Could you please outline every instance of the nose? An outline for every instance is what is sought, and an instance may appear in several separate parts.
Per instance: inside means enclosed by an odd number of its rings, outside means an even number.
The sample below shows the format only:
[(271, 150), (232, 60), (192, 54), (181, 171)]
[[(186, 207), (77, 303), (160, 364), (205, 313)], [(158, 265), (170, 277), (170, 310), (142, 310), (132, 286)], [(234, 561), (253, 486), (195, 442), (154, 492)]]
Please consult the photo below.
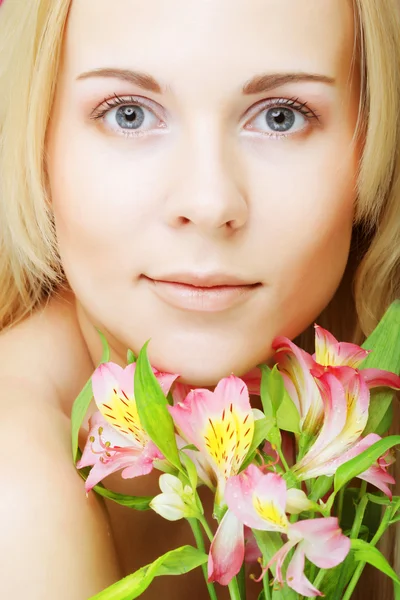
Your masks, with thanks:
[(185, 140), (176, 159), (176, 176), (165, 201), (164, 207), (166, 220), (169, 226), (176, 228), (187, 227), (191, 226), (208, 235), (226, 235), (244, 227), (248, 219), (248, 204), (240, 181), (240, 170), (234, 160), (232, 149), (223, 144), (220, 136), (212, 135), (204, 129), (198, 135)]

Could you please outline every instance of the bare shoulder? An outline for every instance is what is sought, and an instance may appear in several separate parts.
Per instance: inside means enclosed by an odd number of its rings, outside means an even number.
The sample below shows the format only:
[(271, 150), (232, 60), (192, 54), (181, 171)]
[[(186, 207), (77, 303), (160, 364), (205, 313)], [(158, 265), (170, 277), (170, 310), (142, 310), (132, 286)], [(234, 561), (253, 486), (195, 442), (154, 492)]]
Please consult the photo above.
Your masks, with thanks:
[[(94, 494), (86, 497), (81, 479), (72, 462), (70, 446), (70, 420), (62, 409), (62, 399), (58, 394), (63, 361), (68, 361), (62, 350), (57, 353), (57, 344), (67, 343), (67, 332), (55, 331), (54, 315), (35, 315), (20, 325), (0, 336), (0, 433), (3, 451), (0, 503), (0, 543), (2, 596), (19, 600), (28, 596), (34, 600), (86, 600), (119, 578), (120, 574), (106, 512), (102, 504)], [(72, 368), (73, 360), (71, 365), (65, 363), (66, 370)]]
[(62, 402), (64, 408), (69, 399), (78, 393), (91, 370), (91, 363), (79, 329), (72, 296), (67, 293), (53, 297), (30, 316), (10, 329), (0, 333), (0, 381), (5, 378), (23, 386), (27, 384), (36, 386), (53, 402)]

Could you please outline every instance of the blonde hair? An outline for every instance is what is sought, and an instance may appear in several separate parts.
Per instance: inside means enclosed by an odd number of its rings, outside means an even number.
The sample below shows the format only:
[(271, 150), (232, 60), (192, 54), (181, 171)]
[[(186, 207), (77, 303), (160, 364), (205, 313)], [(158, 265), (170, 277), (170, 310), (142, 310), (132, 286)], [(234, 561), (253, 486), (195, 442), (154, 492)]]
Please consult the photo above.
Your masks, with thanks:
[[(31, 0), (24, 2), (6, 0), (0, 8), (0, 298), (0, 330), (10, 327), (28, 315), (51, 294), (66, 283), (59, 257), (46, 176), (46, 133), (52, 107), (61, 55), (63, 36), (71, 0)], [(347, 269), (337, 293), (318, 319), (319, 324), (327, 327), (338, 337), (360, 343), (373, 329), (391, 302), (400, 296), (400, 81), (400, 21), (398, 0), (353, 0), (356, 26), (356, 43), (361, 74), (360, 127), (357, 132), (363, 136), (363, 153), (359, 171), (353, 239)], [(310, 341), (311, 328), (301, 336), (304, 348)]]

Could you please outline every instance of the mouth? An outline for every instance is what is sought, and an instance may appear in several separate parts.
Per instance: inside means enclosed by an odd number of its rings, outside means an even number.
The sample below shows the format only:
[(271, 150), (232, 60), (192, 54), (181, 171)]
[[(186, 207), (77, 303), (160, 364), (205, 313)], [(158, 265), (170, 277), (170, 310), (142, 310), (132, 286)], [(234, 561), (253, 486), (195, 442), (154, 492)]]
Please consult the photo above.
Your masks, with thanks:
[(156, 277), (143, 276), (157, 296), (170, 305), (181, 310), (200, 312), (219, 312), (233, 307), (249, 299), (262, 284), (258, 282), (249, 282), (235, 276), (217, 273), (206, 274), (196, 273), (182, 273)]

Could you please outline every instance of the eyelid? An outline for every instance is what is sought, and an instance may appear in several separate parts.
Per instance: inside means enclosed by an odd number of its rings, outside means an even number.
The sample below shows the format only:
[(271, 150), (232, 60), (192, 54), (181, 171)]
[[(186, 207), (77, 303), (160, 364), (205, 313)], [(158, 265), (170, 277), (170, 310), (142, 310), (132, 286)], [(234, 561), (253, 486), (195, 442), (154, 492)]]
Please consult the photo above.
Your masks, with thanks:
[(137, 104), (142, 105), (153, 111), (160, 120), (165, 119), (165, 111), (160, 111), (164, 113), (161, 117), (159, 113), (161, 108), (157, 103), (145, 97), (133, 95), (125, 96), (126, 95), (121, 96), (115, 93), (113, 95), (104, 99), (100, 104), (93, 108), (90, 114), (90, 119), (100, 119), (109, 111), (120, 106), (132, 104)]
[(309, 119), (315, 118), (319, 121), (321, 115), (318, 114), (311, 108), (307, 102), (302, 102), (299, 97), (283, 98), (285, 97), (276, 97), (270, 98), (261, 101), (249, 109), (246, 114), (246, 120), (257, 115), (265, 109), (270, 107), (281, 106), (286, 107), (301, 113), (304, 116)]

